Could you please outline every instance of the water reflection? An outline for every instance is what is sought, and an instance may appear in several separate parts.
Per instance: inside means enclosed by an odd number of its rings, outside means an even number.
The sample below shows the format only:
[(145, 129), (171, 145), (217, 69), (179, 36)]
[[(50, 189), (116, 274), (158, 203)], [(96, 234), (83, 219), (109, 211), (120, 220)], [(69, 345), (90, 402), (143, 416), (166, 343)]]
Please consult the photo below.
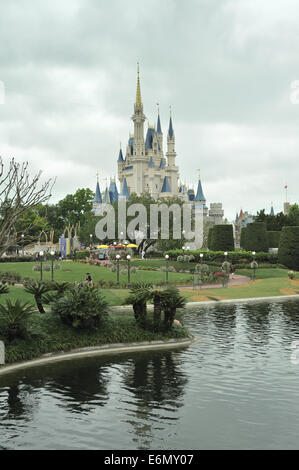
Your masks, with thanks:
[(298, 448), (299, 418), (298, 392), (299, 384), (299, 367), (290, 361), (292, 340), (299, 339), (299, 301), (284, 302), (210, 305), (186, 310), (182, 321), (200, 339), (190, 347), (171, 351), (150, 351), (142, 353), (80, 359), (26, 370), (17, 374), (0, 377), (0, 421), (1, 447), (10, 449), (59, 448), (68, 449), (145, 449), (216, 448)]
[(178, 353), (168, 352), (153, 353), (151, 358), (146, 355), (137, 355), (125, 368), (123, 374), (123, 381), (125, 389), (129, 391), (131, 396), (129, 401), (124, 405), (130, 406), (134, 403), (134, 410), (127, 421), (132, 426), (135, 437), (133, 439), (139, 449), (149, 449), (157, 427), (161, 429), (168, 427), (170, 422), (180, 419), (176, 411), (184, 405), (184, 390), (188, 380), (187, 376), (183, 370), (182, 359)]

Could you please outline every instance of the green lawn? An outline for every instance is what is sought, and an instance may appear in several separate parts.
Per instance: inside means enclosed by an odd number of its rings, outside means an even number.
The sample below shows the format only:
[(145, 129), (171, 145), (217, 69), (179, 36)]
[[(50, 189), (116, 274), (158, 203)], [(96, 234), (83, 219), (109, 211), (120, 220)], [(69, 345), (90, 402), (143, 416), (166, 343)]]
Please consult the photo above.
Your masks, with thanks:
[(191, 290), (185, 291), (185, 294), (189, 301), (213, 300), (210, 298), (215, 298), (215, 300), (233, 299), (276, 296), (287, 295), (284, 291), (284, 289), (290, 289), (290, 294), (299, 294), (299, 284), (297, 288), (292, 286), (288, 278), (268, 278), (251, 282), (247, 285), (227, 288), (211, 289), (205, 289), (203, 288), (195, 291)]
[[(293, 294), (299, 293), (299, 283), (295, 284), (290, 281), (287, 276), (288, 269), (268, 268), (270, 269), (258, 269), (256, 273), (257, 281), (241, 286), (227, 288), (186, 290), (182, 291), (189, 301), (211, 300), (211, 298), (220, 299), (231, 299), (274, 296)], [(112, 273), (109, 268), (85, 265), (81, 263), (77, 263), (65, 261), (61, 263), (62, 269), (55, 272), (55, 279), (59, 281), (63, 280), (73, 282), (85, 279), (86, 272), (90, 272), (94, 281), (102, 279), (116, 281), (116, 273)], [(0, 267), (0, 271), (18, 271), (22, 277), (28, 277), (39, 279), (40, 273), (32, 271), (33, 263), (1, 263)], [(104, 288), (102, 291), (111, 306), (115, 306), (122, 305), (125, 298), (128, 294), (128, 290), (124, 289), (112, 289)], [(165, 273), (156, 271), (146, 271), (140, 270), (131, 276), (131, 281), (134, 282), (140, 281), (157, 282), (165, 279)], [(20, 298), (25, 301), (35, 302), (32, 295), (25, 293), (23, 287), (10, 287), (9, 297), (13, 300)], [(180, 273), (169, 273), (169, 279), (174, 280), (178, 283), (184, 284), (191, 277), (190, 274)], [(142, 263), (153, 266), (157, 266), (161, 265), (162, 260), (136, 260), (135, 264)], [(243, 269), (245, 270), (237, 270), (237, 274), (245, 275), (249, 277), (253, 274), (251, 270)], [(43, 279), (50, 279), (51, 273), (46, 272)], [(3, 302), (8, 296), (3, 294), (0, 298), (0, 302)], [(120, 274), (120, 280), (124, 282), (128, 278)]]
[[(60, 262), (61, 268), (60, 270), (55, 270), (54, 273), (55, 280), (59, 281), (78, 282), (86, 279), (86, 273), (90, 271), (93, 281), (103, 280), (108, 281), (116, 281), (116, 272), (111, 272), (109, 268), (97, 266), (86, 265), (86, 264), (69, 261)], [(28, 277), (35, 279), (40, 279), (40, 272), (33, 271), (34, 262), (24, 262), (22, 263), (0, 263), (0, 272), (16, 271), (23, 277), (21, 278)], [(136, 274), (131, 273), (131, 282), (138, 282), (142, 281), (147, 282), (155, 282), (164, 281), (166, 277), (165, 272), (153, 271), (148, 271), (138, 270)], [(190, 279), (190, 274), (182, 273), (173, 273), (169, 272), (169, 280), (184, 283)], [(51, 280), (51, 272), (43, 272), (43, 280)], [(127, 282), (127, 275), (120, 274), (120, 282)], [(132, 261), (132, 266), (134, 265), (134, 261)]]

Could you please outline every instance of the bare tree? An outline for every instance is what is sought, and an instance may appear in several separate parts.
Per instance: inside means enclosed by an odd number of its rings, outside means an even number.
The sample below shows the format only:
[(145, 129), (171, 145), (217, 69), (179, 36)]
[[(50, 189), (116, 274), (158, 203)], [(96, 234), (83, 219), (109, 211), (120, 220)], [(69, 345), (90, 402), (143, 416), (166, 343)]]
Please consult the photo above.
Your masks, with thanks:
[(49, 200), (55, 179), (50, 179), (43, 183), (40, 181), (42, 172), (40, 171), (31, 178), (28, 169), (28, 161), (21, 164), (16, 162), (14, 158), (10, 159), (7, 170), (1, 157), (0, 158), (0, 257), (14, 242), (14, 227), (19, 217), (23, 215), (27, 210), (32, 208), (41, 203), (44, 203)]

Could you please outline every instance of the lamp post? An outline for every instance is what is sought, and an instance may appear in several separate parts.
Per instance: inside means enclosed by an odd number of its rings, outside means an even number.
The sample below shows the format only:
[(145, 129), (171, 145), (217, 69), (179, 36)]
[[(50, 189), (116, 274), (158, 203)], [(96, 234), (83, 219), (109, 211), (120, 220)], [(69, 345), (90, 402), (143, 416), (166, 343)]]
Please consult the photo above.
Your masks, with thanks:
[(120, 265), (119, 267), (120, 259), (120, 255), (118, 255), (120, 254), (116, 255), (117, 265), (117, 285), (119, 288), (119, 269)]
[(24, 234), (21, 235), (22, 239), (22, 256), (24, 256)]
[(200, 253), (200, 274), (201, 286), (202, 284), (202, 265), (203, 255), (204, 257), (203, 253)]
[(131, 256), (129, 255), (127, 255), (127, 260), (128, 276), (128, 287), (130, 287), (130, 262)]
[(254, 251), (252, 252), (253, 260), (253, 280), (255, 280), (256, 276), (256, 263), (255, 258), (256, 252)]
[(169, 255), (165, 255), (166, 265), (166, 283), (168, 286), (168, 277), (169, 261)]
[(54, 260), (55, 252), (53, 249), (50, 253), (52, 257), (51, 260), (51, 280), (53, 283), (54, 279)]
[(44, 252), (42, 251), (41, 250), (39, 254), (40, 256), (40, 281), (44, 280), (43, 279), (43, 268), (42, 264), (43, 262), (43, 258)]
[(185, 246), (182, 246), (183, 254), (183, 256), (186, 248)]

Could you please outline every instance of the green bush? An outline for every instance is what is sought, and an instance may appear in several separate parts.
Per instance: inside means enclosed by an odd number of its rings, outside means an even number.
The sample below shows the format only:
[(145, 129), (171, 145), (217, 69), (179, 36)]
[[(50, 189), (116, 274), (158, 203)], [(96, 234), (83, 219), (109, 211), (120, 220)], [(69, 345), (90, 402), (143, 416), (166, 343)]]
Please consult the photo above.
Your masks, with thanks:
[(29, 303), (24, 303), (17, 299), (14, 304), (10, 299), (7, 299), (4, 304), (0, 304), (0, 319), (1, 331), (5, 333), (9, 341), (12, 341), (17, 338), (25, 338), (27, 334), (27, 323), (28, 319), (34, 312), (34, 307)]
[(241, 229), (240, 242), (240, 247), (243, 249), (245, 249), (246, 245), (246, 227), (244, 227)]
[(269, 248), (278, 248), (280, 239), (281, 231), (267, 231), (266, 233), (267, 239), (267, 243)]
[(245, 248), (248, 251), (263, 252), (268, 251), (268, 244), (266, 230), (266, 224), (262, 222), (254, 222), (246, 225)]
[(97, 288), (86, 285), (80, 287), (73, 287), (66, 291), (65, 295), (61, 298), (54, 301), (51, 305), (52, 312), (59, 315), (63, 323), (67, 324), (79, 329), (93, 329), (98, 328), (107, 317), (108, 311), (108, 303)]
[(227, 251), (234, 250), (233, 225), (215, 225), (213, 228), (212, 232), (211, 241), (210, 245), (212, 250), (220, 250)]
[(284, 265), (288, 268), (294, 270), (299, 270), (299, 226), (286, 226), (282, 228), (278, 253), (278, 258), (280, 263)]

